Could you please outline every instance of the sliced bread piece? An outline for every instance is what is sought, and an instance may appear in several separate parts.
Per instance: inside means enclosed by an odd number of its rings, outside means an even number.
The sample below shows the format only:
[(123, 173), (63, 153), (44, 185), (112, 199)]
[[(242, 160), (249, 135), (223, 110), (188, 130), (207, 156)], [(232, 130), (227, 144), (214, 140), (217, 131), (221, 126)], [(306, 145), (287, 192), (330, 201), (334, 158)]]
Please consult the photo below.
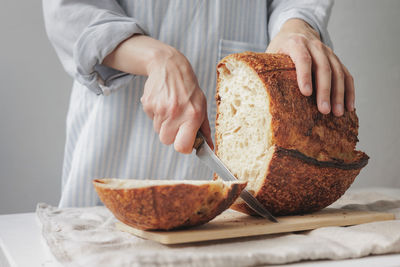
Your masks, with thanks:
[(182, 181), (172, 180), (153, 180), (109, 179), (95, 179), (93, 183), (100, 199), (110, 211), (114, 214), (117, 219), (130, 226), (141, 229), (159, 229), (166, 230), (194, 226), (206, 223), (227, 209), (236, 200), (247, 183), (242, 181), (232, 182), (223, 182), (222, 180), (208, 181), (202, 181), (186, 180)]
[[(217, 106), (216, 131), (216, 153), (238, 179), (248, 182), (247, 189), (275, 215), (285, 215), (312, 212), (328, 206), (340, 197), (352, 183), (360, 171), (368, 162), (368, 157), (365, 153), (355, 150), (358, 132), (358, 119), (356, 113), (346, 111), (342, 117), (336, 117), (332, 114), (324, 115), (317, 110), (315, 95), (307, 98), (301, 94), (297, 84), (295, 66), (288, 55), (246, 52), (228, 56), (219, 63), (217, 69), (217, 92), (216, 96)], [(239, 199), (231, 208), (251, 214), (254, 213)]]

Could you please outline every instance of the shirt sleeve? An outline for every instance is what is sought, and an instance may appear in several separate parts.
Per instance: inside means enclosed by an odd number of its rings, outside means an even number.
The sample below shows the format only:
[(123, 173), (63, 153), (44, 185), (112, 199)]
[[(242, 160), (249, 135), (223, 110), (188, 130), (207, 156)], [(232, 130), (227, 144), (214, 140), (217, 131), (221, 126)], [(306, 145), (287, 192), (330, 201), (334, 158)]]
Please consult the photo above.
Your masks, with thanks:
[(288, 20), (294, 18), (302, 19), (319, 32), (322, 42), (331, 47), (332, 45), (330, 37), (327, 30), (327, 25), (333, 4), (333, 0), (268, 0), (268, 23), (269, 41), (277, 34), (284, 23)]
[(133, 77), (133, 75), (119, 71), (101, 64), (104, 58), (110, 53), (124, 40), (135, 34), (146, 34), (144, 27), (134, 18), (128, 17), (115, 0), (43, 0), (43, 8), (46, 30), (50, 40), (67, 73), (79, 82), (97, 94), (102, 94), (107, 95), (116, 90), (125, 86)]

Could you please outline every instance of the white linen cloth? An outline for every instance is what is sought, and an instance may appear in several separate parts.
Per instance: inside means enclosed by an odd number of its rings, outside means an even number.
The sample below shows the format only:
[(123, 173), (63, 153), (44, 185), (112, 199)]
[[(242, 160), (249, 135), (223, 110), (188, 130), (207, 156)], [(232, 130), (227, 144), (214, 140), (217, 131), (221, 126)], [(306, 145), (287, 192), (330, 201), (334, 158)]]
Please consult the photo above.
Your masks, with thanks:
[(280, 264), (305, 260), (330, 259), (335, 260), (361, 257), (375, 254), (400, 253), (400, 189), (385, 189), (387, 190), (361, 191), (348, 192), (330, 207), (342, 207), (348, 209), (390, 212), (395, 214), (396, 220), (370, 223), (347, 227), (326, 227), (310, 231), (234, 239), (182, 245), (163, 245), (156, 242), (147, 240), (116, 230), (114, 225), (116, 220), (113, 216), (105, 207), (73, 208), (58, 208), (43, 204), (38, 204), (37, 214), (43, 225), (43, 234), (53, 254), (59, 261), (67, 266), (256, 266), (272, 264)]

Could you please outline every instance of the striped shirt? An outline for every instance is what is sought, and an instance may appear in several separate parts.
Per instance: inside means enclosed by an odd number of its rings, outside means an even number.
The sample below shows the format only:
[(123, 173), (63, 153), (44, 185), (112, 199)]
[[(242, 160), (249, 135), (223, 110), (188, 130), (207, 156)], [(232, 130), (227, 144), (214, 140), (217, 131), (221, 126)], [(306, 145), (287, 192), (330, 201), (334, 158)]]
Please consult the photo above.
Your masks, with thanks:
[(139, 100), (142, 95), (146, 77), (132, 75), (115, 70), (100, 64), (105, 56), (112, 52), (118, 44), (134, 34), (145, 34), (173, 46), (183, 53), (190, 62), (207, 99), (209, 120), (213, 136), (216, 111), (215, 99), (216, 63), (223, 57), (232, 53), (247, 51), (265, 51), (270, 39), (275, 36), (284, 22), (291, 18), (302, 18), (320, 33), (324, 42), (329, 44), (329, 37), (326, 31), (327, 22), (332, 5), (331, 1), (303, 0), (272, 1), (258, 0), (247, 1), (235, 0), (205, 0), (201, 1), (177, 0), (96, 0), (43, 0), (43, 6), (47, 33), (65, 69), (74, 79), (66, 125), (67, 134), (62, 179), (62, 192), (59, 207), (99, 205), (100, 202), (91, 183), (92, 179), (104, 177), (142, 179), (211, 179), (212, 173), (193, 155), (185, 155), (175, 152), (172, 146), (162, 145), (152, 127), (152, 121), (145, 115)]

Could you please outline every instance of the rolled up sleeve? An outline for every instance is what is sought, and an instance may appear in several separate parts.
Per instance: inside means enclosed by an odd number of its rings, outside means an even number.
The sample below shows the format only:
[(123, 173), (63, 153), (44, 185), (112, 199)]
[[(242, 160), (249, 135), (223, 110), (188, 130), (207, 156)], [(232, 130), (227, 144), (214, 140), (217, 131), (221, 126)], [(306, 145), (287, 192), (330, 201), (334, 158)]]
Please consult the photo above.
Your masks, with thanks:
[(274, 0), (272, 1), (268, 1), (268, 24), (269, 40), (272, 40), (274, 36), (278, 33), (284, 23), (288, 20), (294, 18), (302, 19), (317, 31), (319, 32), (322, 42), (331, 47), (333, 46), (327, 30), (327, 26), (333, 4), (333, 0)]
[(101, 64), (105, 57), (109, 54), (122, 42), (128, 38), (136, 34), (146, 34), (145, 28), (138, 20), (127, 16), (115, 0), (99, 0), (95, 1), (87, 0), (43, 0), (43, 6), (46, 30), (50, 40), (54, 47), (67, 73), (89, 89), (97, 94), (102, 94), (106, 95), (127, 85), (134, 76), (130, 74), (121, 72)]

